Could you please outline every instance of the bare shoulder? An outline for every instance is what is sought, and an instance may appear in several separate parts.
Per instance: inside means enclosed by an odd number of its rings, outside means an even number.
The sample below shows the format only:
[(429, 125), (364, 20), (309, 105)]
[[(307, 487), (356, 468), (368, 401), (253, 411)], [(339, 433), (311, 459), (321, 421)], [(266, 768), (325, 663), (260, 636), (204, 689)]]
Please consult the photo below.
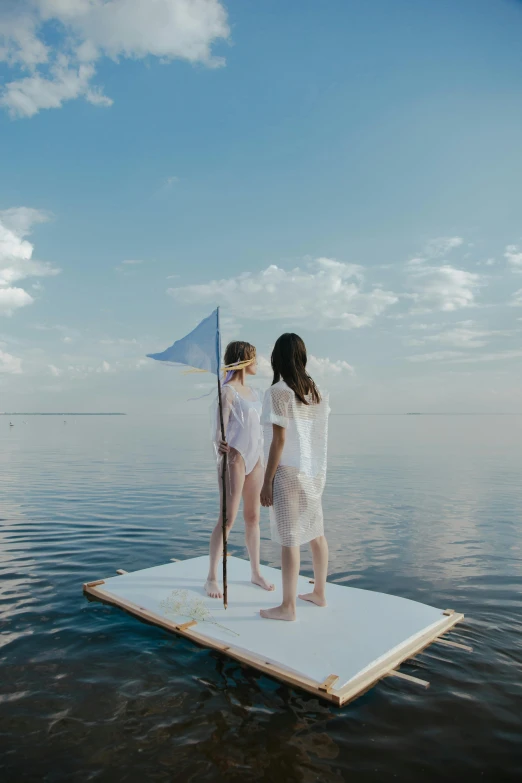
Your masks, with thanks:
[(221, 392), (223, 400), (230, 403), (235, 399), (236, 391), (232, 388), (230, 384), (225, 384), (227, 385), (222, 386)]

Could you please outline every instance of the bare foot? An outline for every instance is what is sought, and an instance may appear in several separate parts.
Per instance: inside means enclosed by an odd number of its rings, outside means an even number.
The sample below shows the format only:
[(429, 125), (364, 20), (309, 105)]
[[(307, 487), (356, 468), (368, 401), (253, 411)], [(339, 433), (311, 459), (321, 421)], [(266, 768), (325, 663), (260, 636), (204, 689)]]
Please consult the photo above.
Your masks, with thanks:
[(327, 603), (326, 598), (319, 596), (314, 590), (314, 592), (298, 595), (299, 599), (311, 602), (321, 607), (326, 607)]
[(268, 591), (273, 591), (275, 588), (274, 584), (268, 582), (260, 573), (256, 575), (253, 575), (251, 579), (252, 583)]
[(290, 621), (295, 621), (296, 617), (295, 609), (288, 609), (282, 606), (280, 606), (264, 610), (260, 610), (260, 614), (262, 618), (268, 619)]
[(221, 599), (223, 596), (217, 581), (213, 580), (207, 579), (206, 584), (205, 582), (204, 588), (208, 596), (212, 598), (217, 598)]

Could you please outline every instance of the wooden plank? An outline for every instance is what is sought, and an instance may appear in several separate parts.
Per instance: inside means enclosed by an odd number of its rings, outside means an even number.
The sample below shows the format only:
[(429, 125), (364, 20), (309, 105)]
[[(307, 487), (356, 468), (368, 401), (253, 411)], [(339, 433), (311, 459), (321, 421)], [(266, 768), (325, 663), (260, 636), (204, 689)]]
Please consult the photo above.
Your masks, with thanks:
[(322, 691), (329, 692), (330, 690), (339, 679), (339, 676), (335, 674), (330, 674), (319, 686), (319, 690)]
[(192, 620), (177, 626), (178, 630), (185, 630), (198, 624), (196, 620)]
[(394, 677), (402, 679), (408, 681), (426, 688), (430, 686), (429, 682), (413, 676), (404, 673), (396, 670), (390, 672), (385, 676), (390, 677)]
[(384, 660), (377, 663), (364, 672), (354, 678), (336, 693), (342, 706), (367, 691), (381, 679), (397, 668), (401, 663), (419, 653), (432, 643), (442, 634), (464, 619), (464, 615), (454, 612), (451, 616), (443, 617), (438, 625), (397, 650)]
[(473, 647), (459, 643), (440, 637), (435, 640), (436, 643), (444, 644), (442, 645), (448, 646), (459, 649), (469, 652), (473, 652)]
[(453, 609), (446, 609), (445, 611), (444, 609), (443, 615), (448, 616), (450, 616), (455, 613), (455, 610)]
[[(341, 701), (336, 693), (328, 691), (319, 691), (320, 683), (286, 669), (274, 663), (268, 662), (254, 655), (209, 638), (190, 627), (184, 628), (164, 617), (159, 616), (120, 597), (105, 592), (98, 587), (85, 584), (84, 591), (107, 603), (115, 605), (148, 622), (188, 638), (201, 645), (224, 653), (231, 658), (260, 671), (279, 680), (292, 687), (299, 688), (339, 706)], [(98, 582), (103, 583), (104, 579)]]
[(84, 585), (84, 589), (86, 588), (90, 588), (105, 584), (105, 580), (101, 579), (102, 580), (97, 580), (87, 583)]
[(116, 572), (119, 575), (124, 575), (128, 573), (129, 572), (123, 569), (117, 569)]

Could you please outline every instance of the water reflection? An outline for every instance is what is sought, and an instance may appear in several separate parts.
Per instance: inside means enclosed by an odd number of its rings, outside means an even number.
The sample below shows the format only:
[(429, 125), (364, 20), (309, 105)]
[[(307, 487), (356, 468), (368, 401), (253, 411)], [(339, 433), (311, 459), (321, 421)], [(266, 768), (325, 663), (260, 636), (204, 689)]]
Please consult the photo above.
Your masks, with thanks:
[[(433, 683), (428, 693), (389, 679), (340, 711), (103, 604), (86, 602), (80, 590), (83, 581), (165, 562), (168, 558), (205, 555), (218, 502), (206, 417), (72, 419), (66, 429), (60, 419), (31, 419), (15, 433), (0, 432), (0, 665), (1, 772), (5, 780), (193, 780), (326, 781), (398, 779), (408, 781), (471, 778), (513, 780), (522, 772), (521, 733), (518, 704), (522, 695), (521, 531), (522, 493), (519, 480), (522, 458), (519, 419), (452, 419), (337, 417), (333, 421), (325, 511), (331, 550), (331, 580), (464, 610), (470, 621), (453, 636), (475, 647), (473, 655), (434, 645), (406, 668)], [(263, 561), (279, 566), (279, 549), (267, 540), (268, 522), (263, 515)], [(246, 555), (241, 522), (230, 539), (232, 553)], [(303, 573), (311, 572), (310, 555), (303, 549)]]

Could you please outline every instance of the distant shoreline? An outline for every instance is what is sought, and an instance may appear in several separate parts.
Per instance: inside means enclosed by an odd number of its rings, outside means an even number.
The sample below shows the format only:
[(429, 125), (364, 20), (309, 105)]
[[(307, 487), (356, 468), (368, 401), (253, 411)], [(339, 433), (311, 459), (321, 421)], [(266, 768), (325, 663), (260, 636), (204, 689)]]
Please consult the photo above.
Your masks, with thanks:
[(35, 412), (22, 412), (18, 413), (12, 412), (7, 412), (5, 413), (0, 413), (3, 416), (124, 416), (128, 414), (124, 413), (110, 413), (112, 412), (107, 413), (103, 412), (99, 413), (87, 412), (88, 413), (70, 412), (57, 413)]
[(470, 412), (435, 412), (393, 413), (332, 413), (331, 416), (522, 416), (522, 413), (511, 412), (509, 413)]

